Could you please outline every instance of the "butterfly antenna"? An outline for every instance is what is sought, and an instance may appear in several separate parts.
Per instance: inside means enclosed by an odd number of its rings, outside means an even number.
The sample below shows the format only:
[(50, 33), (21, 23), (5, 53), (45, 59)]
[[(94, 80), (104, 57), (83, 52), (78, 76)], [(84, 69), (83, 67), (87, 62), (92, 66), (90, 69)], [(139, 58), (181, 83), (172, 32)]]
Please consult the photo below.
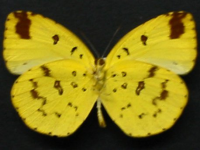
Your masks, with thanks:
[(97, 50), (91, 42), (87, 37), (81, 30), (80, 32), (81, 34), (90, 47), (93, 52), (94, 52), (97, 57), (101, 56), (100, 55)]
[(107, 46), (105, 49), (105, 50), (102, 56), (105, 56), (105, 54), (108, 50), (108, 49), (113, 41), (114, 38), (120, 29), (121, 28), (121, 24), (116, 30), (112, 36), (112, 37)]

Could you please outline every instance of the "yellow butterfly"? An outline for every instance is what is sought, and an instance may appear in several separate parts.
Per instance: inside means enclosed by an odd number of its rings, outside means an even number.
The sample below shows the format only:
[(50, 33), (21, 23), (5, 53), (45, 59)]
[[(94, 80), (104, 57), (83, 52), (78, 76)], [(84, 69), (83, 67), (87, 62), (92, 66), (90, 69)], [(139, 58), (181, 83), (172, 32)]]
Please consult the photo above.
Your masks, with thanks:
[(111, 118), (121, 129), (127, 135), (133, 137), (146, 137), (160, 133), (170, 128), (177, 120), (180, 116), (187, 103), (188, 97), (188, 91), (184, 82), (177, 74), (181, 75), (187, 73), (193, 68), (197, 54), (197, 44), (195, 27), (195, 23), (191, 14), (183, 11), (167, 13), (159, 16), (145, 23), (134, 29), (124, 36), (114, 47), (106, 58), (101, 58), (95, 59), (83, 42), (70, 31), (52, 20), (41, 15), (23, 11), (17, 11), (9, 14), (7, 18), (5, 28), (4, 49), (3, 53), (7, 68), (12, 73), (17, 75), (22, 74), (16, 81), (13, 86), (11, 91), (12, 103), (26, 125), (35, 131), (52, 136), (64, 137), (74, 133), (87, 117), (96, 102), (97, 102), (97, 112), (100, 125), (104, 128), (105, 124), (101, 110), (102, 103)]

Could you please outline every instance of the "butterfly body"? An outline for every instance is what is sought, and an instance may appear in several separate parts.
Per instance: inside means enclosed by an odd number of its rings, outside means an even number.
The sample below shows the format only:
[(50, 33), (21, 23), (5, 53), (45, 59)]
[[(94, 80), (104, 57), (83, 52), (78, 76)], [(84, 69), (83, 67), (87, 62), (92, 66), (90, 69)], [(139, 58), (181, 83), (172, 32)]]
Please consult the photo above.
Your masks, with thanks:
[(197, 53), (196, 49), (197, 45), (196, 37), (195, 24), (191, 14), (182, 11), (169, 13), (161, 15), (149, 21), (134, 29), (124, 36), (113, 48), (107, 57), (96, 59), (82, 41), (70, 31), (59, 24), (41, 15), (30, 12), (18, 11), (9, 14), (6, 23), (4, 45), (4, 57), (7, 67), (12, 74), (22, 74), (16, 81), (13, 86), (11, 92), (12, 103), (26, 125), (35, 131), (52, 136), (64, 137), (74, 133), (87, 117), (93, 106), (97, 103), (97, 110), (100, 126), (105, 126), (105, 122), (101, 110), (102, 104), (111, 118), (122, 130), (127, 135), (133, 137), (146, 137), (160, 133), (170, 128), (180, 116), (186, 105), (188, 100), (188, 91), (184, 81), (176, 74), (187, 74), (194, 66)]

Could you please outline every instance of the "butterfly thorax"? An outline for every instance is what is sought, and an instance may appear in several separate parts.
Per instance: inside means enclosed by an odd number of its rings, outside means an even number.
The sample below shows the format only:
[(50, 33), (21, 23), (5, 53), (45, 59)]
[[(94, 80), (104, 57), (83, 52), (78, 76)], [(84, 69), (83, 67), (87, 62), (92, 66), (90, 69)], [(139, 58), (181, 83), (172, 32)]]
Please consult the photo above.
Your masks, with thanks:
[(103, 69), (105, 65), (105, 60), (102, 58), (98, 58), (100, 59), (96, 59), (95, 62), (95, 69), (93, 73), (95, 81), (96, 81), (95, 84), (95, 89), (98, 91), (100, 91), (103, 86), (104, 82), (105, 73), (104, 73)]

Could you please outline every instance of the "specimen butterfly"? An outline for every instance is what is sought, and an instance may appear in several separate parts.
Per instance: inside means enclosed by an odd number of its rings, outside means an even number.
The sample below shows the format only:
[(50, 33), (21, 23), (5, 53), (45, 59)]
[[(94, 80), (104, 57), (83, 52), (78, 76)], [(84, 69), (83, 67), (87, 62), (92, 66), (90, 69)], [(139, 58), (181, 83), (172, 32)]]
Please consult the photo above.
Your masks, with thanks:
[(100, 126), (106, 126), (101, 109), (102, 104), (108, 114), (124, 133), (132, 137), (146, 137), (160, 133), (170, 128), (177, 120), (180, 116), (186, 105), (188, 100), (188, 91), (184, 82), (178, 75), (186, 74), (193, 68), (197, 54), (197, 41), (196, 36), (195, 23), (191, 14), (183, 11), (171, 12), (159, 16), (150, 20), (127, 33), (112, 49), (106, 58), (95, 58), (84, 43), (73, 33), (61, 25), (54, 21), (39, 14), (23, 11), (15, 11), (8, 15), (5, 25), (4, 42), (3, 40), (4, 49), (3, 54), (8, 70), (14, 74), (21, 75), (15, 82), (12, 88), (11, 93), (12, 103), (19, 115), (28, 127), (40, 133), (52, 136), (64, 137), (73, 134), (87, 117), (96, 102), (97, 108), (97, 114)]

